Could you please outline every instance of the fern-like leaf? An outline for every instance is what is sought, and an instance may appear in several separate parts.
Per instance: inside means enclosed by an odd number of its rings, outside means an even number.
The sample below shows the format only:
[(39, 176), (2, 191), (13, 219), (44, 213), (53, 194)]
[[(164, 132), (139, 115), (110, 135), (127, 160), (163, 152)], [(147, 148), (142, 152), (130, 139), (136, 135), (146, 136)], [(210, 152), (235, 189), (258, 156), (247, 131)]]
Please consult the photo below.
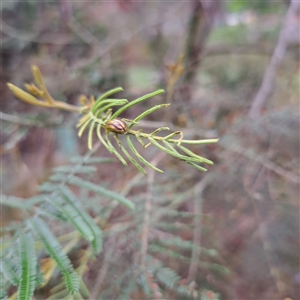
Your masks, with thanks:
[(91, 157), (87, 158), (82, 156), (71, 157), (70, 161), (75, 164), (83, 164), (81, 163), (88, 164), (94, 164), (92, 165), (99, 163), (109, 163), (114, 162), (116, 161), (112, 158), (104, 157)]
[(77, 174), (89, 174), (94, 172), (97, 170), (96, 167), (92, 166), (82, 166), (74, 168), (74, 166), (73, 166), (67, 165), (69, 166), (62, 166), (54, 168), (53, 170), (55, 173), (57, 172)]
[(18, 286), (20, 281), (20, 277), (17, 271), (18, 267), (14, 261), (7, 257), (3, 257), (0, 262), (1, 266), (1, 271), (7, 280), (13, 285)]
[(76, 208), (80, 214), (82, 220), (86, 223), (90, 230), (93, 236), (92, 242), (93, 248), (96, 253), (100, 253), (102, 249), (103, 239), (102, 231), (100, 228), (86, 211), (81, 207), (80, 203), (70, 189), (66, 186), (65, 186), (61, 188), (61, 192), (68, 200), (70, 204), (71, 201)]
[(64, 252), (60, 244), (50, 230), (43, 220), (37, 217), (30, 221), (30, 225), (34, 232), (39, 238), (43, 243), (46, 249), (50, 255), (55, 261), (60, 269), (64, 278), (66, 286), (69, 292), (73, 294), (77, 292), (79, 288), (79, 284), (77, 274), (76, 274), (72, 265), (68, 257)]
[(74, 226), (86, 240), (91, 241), (94, 239), (93, 233), (92, 232), (89, 227), (82, 218), (81, 213), (75, 205), (65, 196), (63, 196), (63, 200), (60, 196), (56, 195), (57, 196), (50, 196), (46, 198), (49, 203), (53, 204), (67, 219), (70, 223), (74, 225)]
[(7, 294), (6, 294), (4, 290), (0, 289), (0, 300), (8, 300)]
[(164, 267), (163, 268), (159, 268), (155, 273), (155, 277), (156, 277), (158, 281), (170, 289), (173, 289), (178, 283), (180, 279), (179, 275), (175, 273), (172, 269)]
[(134, 209), (135, 207), (134, 203), (128, 200), (128, 199), (121, 195), (111, 191), (107, 190), (104, 188), (88, 181), (86, 181), (78, 177), (74, 176), (70, 176), (68, 181), (70, 183), (81, 187), (86, 188), (96, 193), (113, 199), (119, 202), (120, 203), (125, 205), (131, 209)]
[(34, 248), (34, 242), (31, 233), (27, 234), (21, 234), (19, 242), (20, 253), (21, 273), (20, 283), (18, 291), (18, 300), (28, 300), (32, 299), (33, 292), (35, 288), (36, 280), (36, 274), (37, 268), (36, 270), (37, 261), (36, 254)]

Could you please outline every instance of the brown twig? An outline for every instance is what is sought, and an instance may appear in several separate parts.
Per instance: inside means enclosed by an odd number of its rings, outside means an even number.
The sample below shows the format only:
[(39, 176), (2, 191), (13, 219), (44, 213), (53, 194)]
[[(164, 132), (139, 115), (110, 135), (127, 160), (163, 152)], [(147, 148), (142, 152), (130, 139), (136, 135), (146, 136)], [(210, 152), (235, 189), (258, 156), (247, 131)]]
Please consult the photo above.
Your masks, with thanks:
[(295, 0), (291, 0), (290, 5), (285, 17), (284, 23), (279, 36), (278, 41), (273, 54), (270, 62), (265, 72), (263, 80), (261, 85), (253, 101), (250, 109), (248, 114), (250, 118), (254, 118), (260, 113), (266, 102), (272, 92), (275, 78), (277, 71), (285, 55), (288, 46), (291, 42), (291, 37), (293, 34), (293, 30), (297, 31), (293, 26), (294, 18), (296, 20), (299, 9), (299, 1)]
[[(144, 270), (145, 269), (146, 263), (146, 256), (148, 247), (149, 231), (149, 224), (152, 205), (152, 199), (153, 195), (152, 193), (153, 189), (154, 177), (156, 172), (152, 169), (149, 169), (148, 174), (147, 194), (146, 195), (145, 207), (143, 221), (143, 225), (141, 239), (141, 266)], [(151, 163), (155, 166), (164, 158), (166, 154), (164, 152), (160, 152)]]
[[(94, 300), (98, 298), (98, 295), (102, 284), (106, 277), (106, 276), (111, 260), (115, 254), (115, 251), (113, 251), (114, 248), (110, 246), (109, 240), (106, 244), (107, 248), (108, 248), (105, 252), (103, 260), (104, 262), (100, 270), (99, 271), (97, 276), (94, 282), (94, 284), (90, 294), (89, 300)], [(111, 243), (113, 244), (114, 240), (114, 238), (113, 236)], [(116, 259), (116, 257), (113, 258)]]
[(300, 183), (300, 177), (297, 175), (277, 165), (266, 158), (259, 155), (237, 145), (231, 146), (225, 145), (223, 144), (225, 143), (221, 144), (225, 148), (240, 154), (257, 162), (261, 164), (268, 169), (281, 176), (294, 183), (299, 185)]

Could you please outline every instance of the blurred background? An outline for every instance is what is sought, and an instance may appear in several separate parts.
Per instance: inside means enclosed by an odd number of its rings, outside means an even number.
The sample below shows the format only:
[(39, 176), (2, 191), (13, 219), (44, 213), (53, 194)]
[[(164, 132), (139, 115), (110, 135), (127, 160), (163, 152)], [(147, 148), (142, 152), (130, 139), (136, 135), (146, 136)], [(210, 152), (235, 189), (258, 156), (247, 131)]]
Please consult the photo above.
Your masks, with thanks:
[[(158, 152), (150, 147), (142, 151), (148, 159), (157, 159), (165, 174), (155, 174), (152, 187), (153, 205), (168, 207), (175, 201), (173, 211), (177, 212), (161, 218), (155, 215), (159, 210), (148, 211), (150, 217), (161, 221), (157, 228), (151, 227), (149, 239), (156, 242), (147, 251), (156, 256), (179, 275), (181, 284), (202, 293), (201, 299), (299, 299), (300, 272), (299, 267), (299, 94), (300, 65), (299, 60), (299, 3), (287, 0), (175, 1), (6, 1), (1, 3), (1, 154), (2, 194), (27, 198), (37, 194), (37, 186), (47, 179), (53, 167), (69, 163), (69, 157), (86, 154), (86, 134), (79, 140), (75, 126), (79, 118), (76, 114), (30, 106), (16, 99), (7, 88), (6, 83), (11, 82), (20, 87), (32, 81), (31, 64), (40, 68), (49, 91), (55, 99), (77, 105), (80, 95), (97, 96), (111, 88), (121, 86), (125, 90), (118, 97), (131, 100), (160, 88), (166, 89), (166, 93), (129, 110), (123, 117), (133, 118), (147, 108), (162, 103), (172, 103), (171, 107), (149, 115), (142, 127), (149, 132), (164, 124), (175, 130), (182, 130), (186, 139), (220, 138), (217, 144), (188, 147), (193, 151), (215, 162), (203, 173), (171, 157), (160, 157)], [(141, 177), (133, 166), (124, 167), (120, 162), (100, 166), (92, 181), (118, 192), (128, 189), (127, 197), (144, 205), (149, 191), (149, 180)], [(117, 299), (119, 294), (112, 286), (111, 280), (119, 278), (121, 263), (133, 260), (130, 238), (125, 245), (119, 246), (117, 240), (109, 241), (111, 248), (120, 252), (116, 259), (120, 265), (109, 265), (107, 277), (93, 290), (94, 284), (105, 257), (97, 256), (84, 275), (86, 286), (103, 299)], [(167, 240), (171, 235), (200, 246), (200, 254), (192, 249), (177, 249), (174, 244), (164, 245), (164, 251), (159, 249), (161, 239)], [(17, 222), (20, 216), (17, 210), (2, 206), (2, 227)], [(159, 280), (153, 280), (154, 290), (160, 288), (165, 299), (186, 299), (160, 285)], [(122, 210), (113, 210), (106, 220), (111, 226), (123, 225)], [(128, 294), (133, 299), (149, 299), (139, 288)], [(97, 214), (100, 199), (95, 199), (87, 210)], [(96, 155), (110, 157), (105, 148), (101, 146)], [(50, 288), (40, 291), (40, 299), (46, 299)], [(146, 211), (143, 207), (137, 213), (143, 218)]]

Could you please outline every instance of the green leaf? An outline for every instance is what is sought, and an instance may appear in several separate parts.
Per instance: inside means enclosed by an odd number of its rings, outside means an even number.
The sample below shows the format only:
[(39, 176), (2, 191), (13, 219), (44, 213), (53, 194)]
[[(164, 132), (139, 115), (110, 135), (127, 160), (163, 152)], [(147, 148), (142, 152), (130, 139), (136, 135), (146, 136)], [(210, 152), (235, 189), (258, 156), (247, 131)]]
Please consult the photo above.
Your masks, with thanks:
[(167, 248), (163, 246), (152, 243), (149, 246), (149, 251), (153, 253), (155, 253), (162, 254), (183, 262), (190, 263), (190, 258), (182, 255), (177, 251), (174, 251), (169, 248)]
[(79, 287), (79, 283), (78, 278), (70, 261), (68, 257), (64, 252), (60, 244), (52, 233), (51, 231), (43, 220), (37, 217), (36, 217), (30, 221), (30, 225), (35, 234), (37, 235), (44, 245), (46, 249), (50, 255), (55, 261), (60, 269), (64, 278), (66, 286), (68, 290), (71, 294), (78, 292)]
[(148, 99), (149, 98), (153, 97), (162, 93), (164, 93), (164, 90), (161, 89), (156, 91), (145, 95), (137, 99), (130, 102), (122, 107), (118, 110), (112, 115), (111, 119), (115, 119), (117, 117), (123, 112), (129, 108), (139, 103)]
[(92, 173), (96, 171), (97, 169), (96, 167), (92, 166), (72, 166), (68, 165), (66, 166), (62, 166), (54, 168), (53, 170), (56, 174), (56, 172), (63, 173), (69, 173), (78, 174), (83, 173), (81, 174), (88, 173)]
[(120, 148), (124, 154), (136, 167), (139, 171), (145, 175), (146, 175), (146, 172), (145, 171), (137, 162), (128, 152), (124, 146), (122, 144), (120, 140), (116, 134), (114, 134), (114, 136)]
[(8, 300), (8, 297), (5, 291), (1, 289), (0, 290), (0, 300)]
[(76, 176), (70, 176), (69, 181), (69, 183), (78, 186), (86, 188), (96, 193), (113, 199), (119, 202), (120, 203), (125, 205), (131, 209), (134, 209), (135, 207), (134, 203), (130, 201), (126, 198), (123, 196), (112, 191), (107, 190), (104, 188), (88, 181), (86, 181)]
[(37, 269), (36, 281), (36, 285), (38, 288), (41, 287), (45, 282), (45, 278), (43, 274), (40, 269), (40, 267), (38, 264)]
[(58, 186), (59, 185), (49, 182), (44, 182), (44, 183), (39, 186), (38, 186), (37, 190), (41, 192), (47, 193), (51, 193), (56, 191)]
[(143, 273), (145, 272), (141, 273), (139, 277), (137, 279), (138, 284), (140, 285), (143, 290), (144, 293), (147, 297), (148, 299), (149, 297), (153, 298), (152, 288), (149, 286), (149, 282), (148, 278), (147, 278), (145, 273)]
[(201, 171), (206, 172), (207, 170), (207, 169), (200, 166), (192, 162), (187, 162), (188, 164), (192, 166)]
[(194, 153), (185, 147), (181, 145), (178, 147), (183, 151), (190, 156), (198, 159), (199, 161), (204, 162), (208, 164), (214, 165), (213, 164), (213, 162), (212, 161), (198, 155)]
[[(100, 102), (101, 105), (96, 105), (92, 108), (93, 114), (94, 112), (94, 117), (98, 118), (102, 115), (101, 114), (109, 110), (111, 107), (116, 106), (120, 106), (128, 103), (128, 100), (126, 99), (112, 99), (108, 100), (104, 100), (101, 104)], [(105, 102), (110, 103), (100, 108), (100, 106)], [(99, 109), (96, 108), (98, 108), (99, 106)]]
[(34, 248), (34, 242), (31, 233), (27, 234), (22, 234), (19, 240), (20, 256), (21, 272), (20, 283), (18, 291), (18, 300), (28, 300), (32, 299), (33, 293), (35, 288), (36, 280), (36, 274), (37, 270), (36, 267), (37, 263), (37, 259), (36, 254)]
[[(67, 221), (67, 220), (66, 216), (59, 211), (54, 205), (49, 203), (50, 202), (46, 202), (39, 206), (41, 213), (42, 213), (46, 214), (51, 217), (63, 221)], [(48, 201), (47, 200), (48, 195), (44, 195), (44, 201)]]
[(113, 94), (123, 91), (123, 88), (122, 87), (119, 87), (112, 89), (106, 92), (99, 97), (96, 101), (96, 103), (101, 101), (105, 99)]
[(197, 246), (198, 245), (194, 245), (193, 242), (186, 240), (181, 239), (183, 238), (177, 237), (173, 237), (171, 238), (167, 238), (169, 239), (163, 238), (164, 239), (159, 239), (159, 242), (166, 246), (175, 246), (179, 248), (191, 250), (192, 248)]
[(109, 148), (107, 148), (110, 152), (117, 156), (117, 158), (124, 164), (122, 165), (127, 165), (127, 163), (114, 147), (109, 139), (109, 133), (107, 130), (106, 135), (106, 141)]
[(1, 271), (7, 280), (13, 285), (18, 286), (20, 281), (20, 277), (17, 271), (18, 269), (18, 265), (8, 257), (3, 257), (0, 262), (1, 264)]
[(97, 135), (102, 144), (103, 144), (110, 153), (115, 153), (112, 151), (114, 151), (108, 144), (104, 139), (102, 136), (101, 131), (101, 126), (99, 123), (96, 130), (97, 134)]
[(154, 138), (150, 137), (149, 138), (149, 139), (153, 145), (154, 145), (161, 150), (170, 155), (180, 159), (184, 161), (198, 169), (202, 171), (206, 171), (208, 170), (204, 168), (195, 164), (194, 161), (196, 162), (200, 162), (199, 159), (193, 157), (189, 157), (184, 155), (182, 155), (175, 150), (168, 142), (164, 141), (164, 143), (168, 148), (165, 147), (159, 144)]
[(91, 118), (89, 118), (80, 126), (80, 130), (78, 132), (78, 136), (81, 137), (84, 131), (88, 125), (92, 120), (92, 116), (89, 117)]
[[(77, 208), (68, 197), (64, 195), (63, 194), (61, 199), (60, 196), (56, 195), (52, 196), (50, 196), (46, 198), (49, 203), (54, 205), (67, 219), (80, 233), (83, 237), (89, 241), (91, 241), (95, 238), (92, 232), (89, 227), (83, 219), (81, 213), (80, 209)], [(65, 201), (62, 201), (62, 197), (63, 199)]]
[(132, 124), (130, 124), (129, 128), (133, 127), (135, 123), (136, 123), (143, 118), (154, 111), (159, 109), (163, 107), (167, 107), (171, 104), (159, 104), (161, 105), (157, 105), (149, 109), (142, 113), (133, 120)]
[(151, 168), (154, 170), (155, 170), (161, 173), (165, 173), (164, 172), (153, 165), (141, 156), (136, 149), (131, 141), (131, 139), (129, 135), (127, 137), (127, 141), (129, 146), (131, 150), (142, 163)]
[(109, 163), (114, 162), (116, 161), (112, 158), (104, 157), (93, 157), (87, 158), (83, 156), (82, 156), (71, 157), (70, 161), (75, 164), (81, 163), (86, 164)]
[(160, 268), (156, 271), (155, 276), (158, 280), (159, 282), (163, 284), (170, 289), (173, 289), (179, 282), (180, 278), (178, 274), (177, 274), (171, 269), (164, 267), (162, 268)]
[(92, 146), (93, 132), (95, 124), (95, 122), (92, 122), (89, 129), (88, 138), (88, 146), (89, 150), (92, 150)]
[(97, 253), (100, 253), (102, 249), (103, 240), (103, 236), (101, 228), (97, 225), (90, 215), (82, 208), (80, 203), (73, 193), (72, 192), (68, 187), (65, 186), (61, 188), (61, 192), (68, 200), (70, 202), (76, 207), (79, 212), (81, 217), (83, 220), (87, 225), (92, 233), (93, 237), (92, 243), (94, 251)]
[(24, 210), (28, 209), (28, 207), (26, 199), (24, 199), (12, 196), (7, 196), (2, 194), (0, 195), (1, 199), (1, 204), (5, 206), (16, 208)]

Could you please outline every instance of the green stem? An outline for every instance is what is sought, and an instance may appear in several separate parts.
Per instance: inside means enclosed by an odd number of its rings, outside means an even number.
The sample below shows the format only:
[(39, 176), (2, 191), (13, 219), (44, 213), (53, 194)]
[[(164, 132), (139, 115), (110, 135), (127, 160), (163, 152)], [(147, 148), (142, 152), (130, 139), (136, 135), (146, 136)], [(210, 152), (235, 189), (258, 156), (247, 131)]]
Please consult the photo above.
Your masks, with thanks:
[(160, 94), (164, 92), (165, 91), (161, 89), (156, 91), (145, 95), (133, 101), (132, 101), (126, 105), (125, 105), (118, 110), (113, 114), (112, 119), (114, 119), (118, 116), (123, 112), (129, 108), (139, 103), (148, 99), (148, 98), (153, 97)]
[[(163, 142), (165, 139), (165, 137), (154, 136), (150, 134), (146, 133), (143, 133), (139, 131), (133, 130), (128, 130), (127, 134), (130, 134), (135, 136), (139, 135), (137, 136), (148, 139), (150, 137), (157, 141)], [(217, 143), (219, 139), (207, 139), (203, 140), (181, 140), (181, 144), (204, 144)], [(168, 139), (168, 142), (173, 143), (178, 143), (179, 141), (180, 140)]]

